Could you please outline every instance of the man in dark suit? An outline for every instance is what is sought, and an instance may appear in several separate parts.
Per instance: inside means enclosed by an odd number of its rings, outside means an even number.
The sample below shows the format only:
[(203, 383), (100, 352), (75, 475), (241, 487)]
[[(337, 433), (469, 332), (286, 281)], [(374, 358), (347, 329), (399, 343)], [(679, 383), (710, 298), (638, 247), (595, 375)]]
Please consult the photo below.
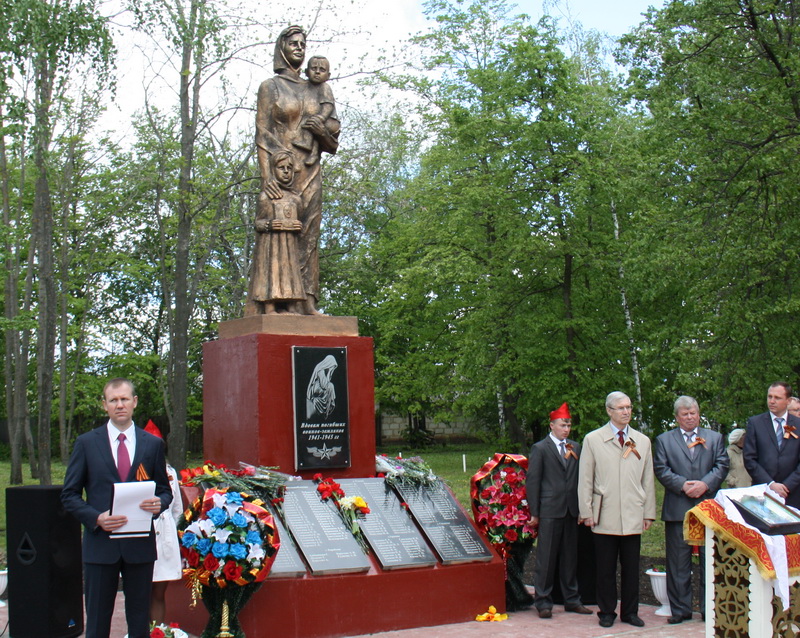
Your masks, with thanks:
[(149, 610), (153, 565), (156, 558), (155, 538), (152, 527), (149, 536), (141, 538), (112, 538), (110, 534), (127, 523), (126, 516), (110, 514), (114, 483), (141, 480), (154, 480), (155, 495), (142, 501), (139, 507), (156, 517), (171, 503), (172, 495), (167, 475), (162, 440), (133, 425), (132, 417), (137, 401), (133, 384), (129, 380), (116, 378), (108, 382), (103, 391), (103, 407), (109, 417), (108, 423), (77, 438), (67, 470), (61, 499), (64, 505), (84, 526), (83, 551), (87, 621), (85, 638), (108, 638), (120, 573), (122, 577), (129, 638), (149, 638)]
[[(661, 519), (665, 522), (667, 588), (671, 611), (670, 624), (676, 624), (692, 618), (692, 580), (691, 561), (692, 547), (685, 542), (683, 536), (683, 522), (686, 512), (702, 500), (714, 497), (726, 475), (729, 465), (729, 458), (726, 452), (723, 438), (718, 432), (699, 427), (700, 419), (699, 406), (694, 398), (682, 395), (674, 403), (675, 418), (679, 427), (666, 432), (657, 437), (655, 444), (654, 471), (657, 478), (665, 487)], [(704, 578), (700, 578), (700, 591), (701, 611), (704, 615)], [(702, 547), (700, 565), (704, 564)]]
[(752, 478), (754, 485), (765, 483), (792, 507), (800, 508), (800, 442), (800, 418), (788, 413), (788, 407), (792, 392), (791, 386), (783, 382), (776, 382), (769, 387), (767, 396), (768, 412), (748, 418), (743, 454), (745, 467)]
[(592, 614), (581, 602), (578, 590), (577, 573), (577, 556), (578, 508), (577, 495), (578, 461), (581, 446), (567, 438), (571, 428), (571, 416), (566, 402), (559, 409), (550, 413), (550, 434), (543, 440), (533, 445), (529, 457), (526, 484), (527, 498), (533, 524), (538, 527), (537, 549), (534, 576), (535, 604), (540, 618), (552, 618), (552, 592), (555, 580), (557, 563), (560, 586), (563, 594), (566, 611), (584, 614)]

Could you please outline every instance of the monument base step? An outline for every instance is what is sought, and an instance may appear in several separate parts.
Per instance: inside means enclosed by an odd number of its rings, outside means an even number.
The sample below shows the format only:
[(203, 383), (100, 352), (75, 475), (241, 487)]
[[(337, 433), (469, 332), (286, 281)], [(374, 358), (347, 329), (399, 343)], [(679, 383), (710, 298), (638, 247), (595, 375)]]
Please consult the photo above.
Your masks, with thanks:
[[(501, 559), (496, 554), (490, 562), (383, 571), (374, 564), (367, 573), (318, 576), (307, 576), (300, 578), (268, 578), (239, 616), (247, 638), (334, 638), (470, 621), (493, 605), (500, 611), (505, 611), (504, 567)], [(209, 615), (200, 601), (194, 609), (190, 607), (190, 592), (181, 582), (170, 583), (167, 594), (169, 620), (178, 622), (183, 629), (200, 636)]]

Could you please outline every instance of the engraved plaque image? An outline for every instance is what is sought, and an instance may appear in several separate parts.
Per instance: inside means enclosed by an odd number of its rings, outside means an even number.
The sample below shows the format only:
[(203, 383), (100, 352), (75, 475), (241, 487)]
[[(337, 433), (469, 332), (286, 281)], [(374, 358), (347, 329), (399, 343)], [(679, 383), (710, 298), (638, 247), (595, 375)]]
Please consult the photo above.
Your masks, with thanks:
[(296, 470), (303, 470), (350, 467), (349, 408), (348, 403), (347, 348), (323, 348), (294, 346), (292, 350), (293, 356), (293, 373)]
[(415, 486), (397, 485), (395, 489), (407, 504), (414, 517), (444, 565), (468, 562), (486, 562), (492, 559), (493, 554), (484, 541), (452, 494), (440, 480), (433, 486)]
[(330, 503), (321, 501), (314, 481), (295, 481), (286, 486), (283, 509), (287, 526), (313, 574), (318, 575), (368, 571), (370, 563), (357, 541)]
[(286, 529), (272, 504), (267, 503), (266, 506), (272, 514), (277, 529), (279, 534), (280, 546), (275, 560), (269, 573), (268, 578), (290, 577), (299, 577), (307, 574), (307, 569), (301, 557), (292, 537)]
[(416, 567), (431, 567), (437, 563), (436, 558), (397, 495), (381, 478), (360, 478), (358, 479), (340, 479), (340, 484), (347, 494), (353, 496), (360, 496), (366, 500), (370, 511), (359, 523), (368, 543), (377, 557), (382, 569), (386, 570)]

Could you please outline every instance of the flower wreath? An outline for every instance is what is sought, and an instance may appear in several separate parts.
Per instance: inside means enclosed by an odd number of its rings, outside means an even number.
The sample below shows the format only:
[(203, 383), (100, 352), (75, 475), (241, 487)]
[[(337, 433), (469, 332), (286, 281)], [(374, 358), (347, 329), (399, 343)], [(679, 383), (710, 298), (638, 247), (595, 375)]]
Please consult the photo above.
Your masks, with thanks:
[(509, 544), (518, 543), (531, 543), (537, 537), (537, 532), (531, 521), (530, 512), (526, 498), (525, 481), (528, 463), (527, 458), (520, 455), (496, 453), (471, 479), (471, 501), (475, 521), (483, 530), (490, 542), (498, 546), (502, 554)]
[(261, 500), (246, 493), (213, 488), (207, 490), (185, 513), (179, 527), (181, 554), (189, 566), (182, 571), (196, 592), (200, 585), (215, 588), (261, 583), (266, 578), (280, 546), (277, 530), (272, 516)]

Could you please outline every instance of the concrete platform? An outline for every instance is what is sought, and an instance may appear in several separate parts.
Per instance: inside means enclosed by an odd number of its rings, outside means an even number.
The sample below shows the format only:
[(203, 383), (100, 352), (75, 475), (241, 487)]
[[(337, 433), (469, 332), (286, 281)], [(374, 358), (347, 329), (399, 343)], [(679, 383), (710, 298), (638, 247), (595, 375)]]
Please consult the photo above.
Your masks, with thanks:
[[(536, 636), (540, 638), (574, 638), (620, 636), (627, 638), (702, 638), (704, 634), (704, 625), (697, 613), (694, 620), (675, 625), (669, 625), (666, 618), (655, 616), (656, 607), (641, 605), (640, 616), (646, 624), (643, 628), (637, 628), (618, 621), (609, 629), (599, 627), (597, 617), (564, 612), (562, 607), (554, 606), (552, 619), (540, 619), (534, 609), (510, 614), (508, 620), (501, 622), (468, 622), (370, 634), (382, 638), (450, 638), (455, 635), (461, 638), (477, 637), (486, 638), (519, 638), (523, 636)], [(124, 598), (121, 591), (117, 597), (117, 603), (112, 623), (111, 638), (123, 638), (126, 632), (124, 613)], [(0, 607), (0, 635), (7, 636), (8, 607)], [(589, 607), (595, 611), (597, 607)]]
[[(600, 628), (596, 614), (591, 616), (564, 612), (562, 608), (554, 607), (552, 619), (540, 619), (535, 609), (512, 613), (507, 620), (500, 622), (472, 622), (381, 633), (372, 635), (382, 638), (450, 638), (454, 636), (461, 638), (519, 638), (529, 636), (540, 638), (601, 638), (611, 636), (620, 636), (626, 638), (702, 638), (704, 634), (704, 625), (699, 614), (695, 614), (696, 619), (676, 625), (669, 625), (666, 618), (655, 616), (656, 606), (640, 606), (640, 616), (645, 623), (645, 627), (639, 628), (617, 621), (611, 628)], [(595, 611), (597, 607), (589, 607)]]

